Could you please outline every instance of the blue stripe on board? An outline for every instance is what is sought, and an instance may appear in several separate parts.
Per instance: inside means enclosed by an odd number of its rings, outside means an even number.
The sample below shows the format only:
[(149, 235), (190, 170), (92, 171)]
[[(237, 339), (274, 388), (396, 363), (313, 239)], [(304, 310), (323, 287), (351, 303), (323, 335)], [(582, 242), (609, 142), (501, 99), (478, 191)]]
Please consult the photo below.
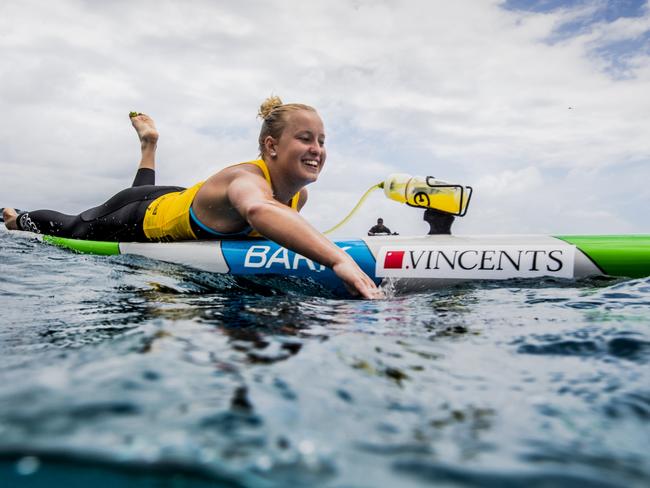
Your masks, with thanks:
[[(265, 240), (241, 241), (230, 241), (224, 240), (221, 244), (222, 251), (231, 273), (235, 275), (268, 274), (290, 276), (307, 277), (329, 288), (340, 288), (342, 284), (331, 270), (273, 242)], [(343, 240), (334, 242), (339, 247), (346, 251), (361, 268), (378, 284), (382, 280), (375, 277), (375, 259), (363, 240)]]

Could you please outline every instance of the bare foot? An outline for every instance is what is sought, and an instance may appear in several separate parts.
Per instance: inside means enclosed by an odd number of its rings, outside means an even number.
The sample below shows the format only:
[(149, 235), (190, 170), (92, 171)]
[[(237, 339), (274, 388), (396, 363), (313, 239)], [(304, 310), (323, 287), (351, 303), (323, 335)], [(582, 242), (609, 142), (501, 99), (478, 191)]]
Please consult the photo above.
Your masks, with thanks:
[(17, 217), (17, 213), (14, 208), (5, 207), (2, 212), (5, 225), (7, 229), (12, 230), (18, 230), (16, 222)]
[(155, 155), (159, 134), (152, 119), (144, 113), (132, 112), (129, 115), (131, 122), (137, 133), (141, 143), (141, 151), (142, 153), (139, 168), (147, 168), (155, 170)]
[(146, 114), (132, 112), (129, 114), (131, 122), (137, 133), (143, 148), (146, 146), (156, 146), (159, 136), (159, 134), (152, 119)]

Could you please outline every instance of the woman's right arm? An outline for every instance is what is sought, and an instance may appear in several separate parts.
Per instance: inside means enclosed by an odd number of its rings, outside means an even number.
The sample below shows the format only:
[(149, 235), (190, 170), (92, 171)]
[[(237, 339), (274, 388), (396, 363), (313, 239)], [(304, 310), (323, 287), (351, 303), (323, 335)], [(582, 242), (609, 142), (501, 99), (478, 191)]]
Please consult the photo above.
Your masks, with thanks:
[(370, 298), (382, 298), (383, 294), (368, 275), (364, 273), (349, 255), (312, 226), (294, 210), (280, 203), (274, 199), (268, 184), (261, 176), (249, 173), (243, 173), (232, 180), (228, 186), (227, 196), (231, 204), (252, 227), (262, 235), (287, 248), (332, 269), (352, 294)]

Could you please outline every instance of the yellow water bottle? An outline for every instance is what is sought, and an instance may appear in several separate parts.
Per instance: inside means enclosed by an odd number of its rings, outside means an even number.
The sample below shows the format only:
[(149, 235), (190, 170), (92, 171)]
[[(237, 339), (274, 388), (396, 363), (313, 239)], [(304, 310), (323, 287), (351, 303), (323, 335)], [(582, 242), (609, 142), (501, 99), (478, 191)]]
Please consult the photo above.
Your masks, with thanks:
[(431, 177), (413, 176), (402, 173), (396, 173), (388, 176), (383, 183), (384, 192), (387, 197), (401, 203), (405, 203), (411, 206), (423, 208), (430, 208), (460, 216), (465, 215), (472, 191), (471, 187), (466, 187), (457, 184), (453, 184)]

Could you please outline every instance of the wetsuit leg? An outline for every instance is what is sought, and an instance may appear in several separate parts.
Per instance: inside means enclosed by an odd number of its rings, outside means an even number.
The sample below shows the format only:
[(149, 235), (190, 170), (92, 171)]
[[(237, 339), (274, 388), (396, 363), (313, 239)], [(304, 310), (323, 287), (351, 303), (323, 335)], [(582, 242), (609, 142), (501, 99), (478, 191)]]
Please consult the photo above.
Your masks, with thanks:
[(21, 230), (62, 237), (81, 239), (109, 241), (135, 241), (144, 242), (148, 240), (144, 234), (142, 223), (147, 208), (151, 201), (166, 193), (182, 191), (183, 187), (145, 185), (125, 189), (120, 192), (103, 204), (85, 211), (78, 215), (69, 215), (50, 210), (37, 210), (19, 214), (17, 221), (17, 227)]
[(18, 230), (26, 231), (43, 234), (59, 236), (68, 236), (71, 234), (78, 216), (70, 215), (51, 210), (38, 210), (19, 213), (16, 222)]
[(85, 222), (80, 215), (70, 215), (50, 210), (39, 210), (22, 213), (18, 216), (17, 225), (19, 229), (47, 235), (88, 240), (115, 241), (125, 240), (132, 241), (145, 241), (141, 223), (137, 222), (134, 217), (138, 214), (137, 210), (140, 202), (132, 202), (105, 216)]
[(139, 168), (133, 181), (132, 186), (133, 187), (148, 185), (155, 185), (155, 170), (148, 168)]

